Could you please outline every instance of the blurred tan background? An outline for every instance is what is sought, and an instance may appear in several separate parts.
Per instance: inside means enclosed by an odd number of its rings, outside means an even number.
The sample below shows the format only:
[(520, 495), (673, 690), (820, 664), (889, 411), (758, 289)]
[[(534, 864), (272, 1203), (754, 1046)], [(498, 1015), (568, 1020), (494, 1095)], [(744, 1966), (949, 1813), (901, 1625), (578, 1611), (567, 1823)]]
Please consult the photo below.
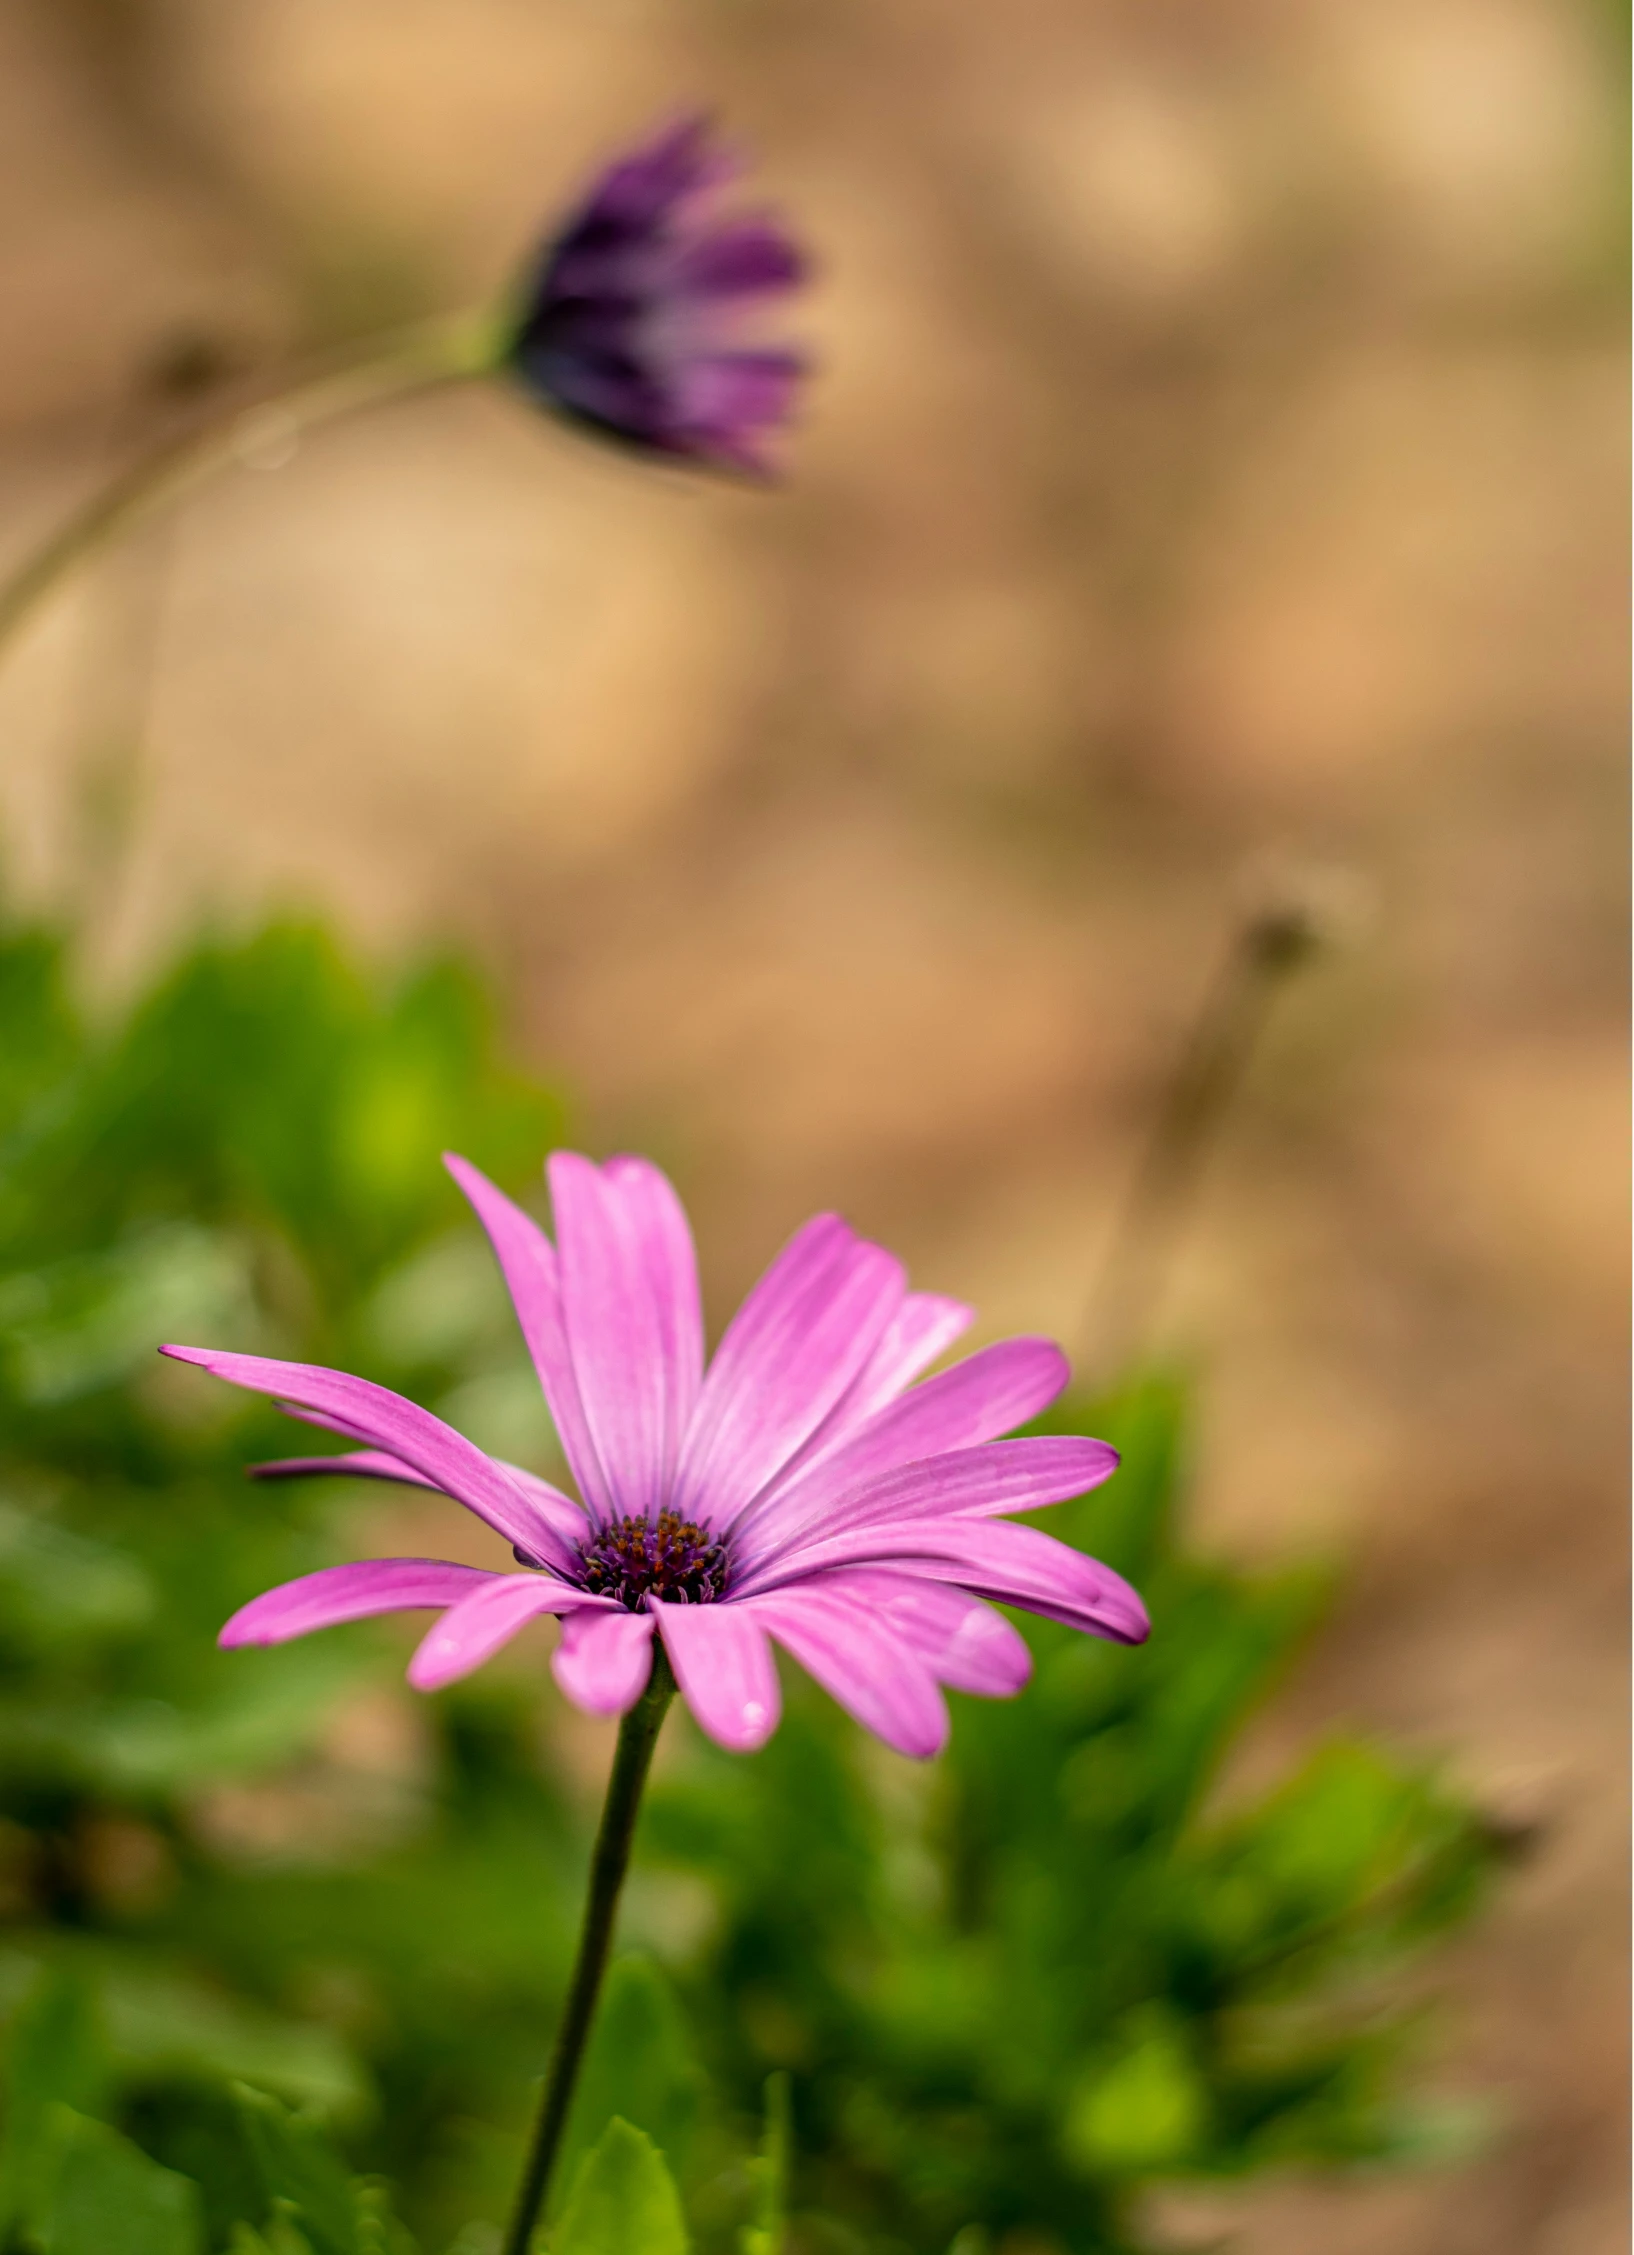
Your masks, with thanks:
[(1623, 2248), (1624, 587), (1623, 50), (1615, 11), (1569, 0), (941, 0), (8, 0), (0, 13), (0, 560), (20, 556), (100, 475), (173, 422), (185, 380), (257, 381), (296, 354), (492, 291), (589, 166), (657, 116), (702, 98), (746, 141), (825, 270), (802, 321), (823, 362), (789, 490), (767, 499), (622, 462), (492, 390), (397, 404), (222, 479), (50, 607), (0, 667), (0, 827), (14, 900), (85, 907), (98, 978), (120, 985), (200, 915), (321, 904), (383, 959), (428, 936), (468, 941), (506, 978), (526, 1052), (566, 1078), (588, 1141), (661, 1154), (692, 1200), (719, 1309), (799, 1217), (830, 1202), (908, 1253), (922, 1282), (978, 1299), (986, 1325), (1074, 1337), (1157, 1087), (1257, 865), (1283, 858), (1343, 870), (1359, 907), (1349, 948), (1288, 993), (1208, 1183), (1162, 1327), (1204, 1370), (1200, 1530), (1240, 1554), (1343, 1548), (1358, 1561), (1345, 1613), (1272, 1717), (1256, 1759), (1327, 1724), (1362, 1723), (1445, 1759), (1535, 1843), (1477, 1936), (1434, 1972), (1444, 2014), (1437, 2080), (1496, 2100), (1505, 2134), (1462, 2173), (1173, 2202), (1175, 2228), (1285, 2255), (1610, 2255)]

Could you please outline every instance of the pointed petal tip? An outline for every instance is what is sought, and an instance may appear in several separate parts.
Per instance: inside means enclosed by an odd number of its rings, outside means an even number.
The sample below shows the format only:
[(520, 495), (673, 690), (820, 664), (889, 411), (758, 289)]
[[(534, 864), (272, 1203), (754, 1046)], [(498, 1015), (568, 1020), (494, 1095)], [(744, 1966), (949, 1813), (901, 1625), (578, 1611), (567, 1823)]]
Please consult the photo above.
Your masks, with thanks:
[(1147, 1643), (1151, 1634), (1151, 1621), (1145, 1606), (1137, 1599), (1133, 1606), (1121, 1609), (1122, 1617), (1110, 1631), (1115, 1640), (1128, 1646), (1137, 1647)]

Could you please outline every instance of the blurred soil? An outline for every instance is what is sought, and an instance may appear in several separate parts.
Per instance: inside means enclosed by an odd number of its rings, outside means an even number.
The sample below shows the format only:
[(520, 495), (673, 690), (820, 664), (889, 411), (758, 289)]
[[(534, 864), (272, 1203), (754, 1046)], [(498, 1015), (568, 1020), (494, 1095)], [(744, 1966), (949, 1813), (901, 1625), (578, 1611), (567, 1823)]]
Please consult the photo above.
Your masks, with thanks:
[(1205, 1371), (1201, 1519), (1207, 1540), (1247, 1554), (1342, 1548), (1358, 1561), (1344, 1615), (1270, 1718), (1247, 1769), (1327, 1726), (1378, 1727), (1467, 1776), (1532, 1843), (1492, 1916), (1442, 1969), (1445, 2086), (1495, 2101), (1505, 2133), (1469, 2167), (1404, 2181), (1175, 2199), (1172, 2221), (1274, 2254), (1609, 2255), (1623, 2247), (1624, 559), (1620, 37), (1612, 11), (1563, 0), (1076, 0), (234, 0), (10, 0), (0, 14), (0, 544), (17, 557), (95, 478), (182, 412), (181, 391), (492, 290), (601, 152), (696, 97), (721, 110), (820, 249), (825, 278), (804, 319), (825, 366), (785, 493), (720, 491), (612, 458), (499, 393), (447, 395), (381, 410), (223, 479), (41, 616), (0, 675), (0, 820), (20, 897), (85, 907), (101, 978), (121, 983), (196, 918), (318, 902), (384, 956), (428, 935), (472, 942), (509, 980), (528, 1053), (565, 1076), (592, 1146), (653, 1149), (692, 1201), (717, 1311), (804, 1213), (833, 1202), (1002, 1328), (1082, 1335), (1090, 1285), (1166, 1064), (1265, 861), (1340, 869), (1359, 899), (1349, 946), (1288, 993), (1213, 1169), (1161, 1326)]

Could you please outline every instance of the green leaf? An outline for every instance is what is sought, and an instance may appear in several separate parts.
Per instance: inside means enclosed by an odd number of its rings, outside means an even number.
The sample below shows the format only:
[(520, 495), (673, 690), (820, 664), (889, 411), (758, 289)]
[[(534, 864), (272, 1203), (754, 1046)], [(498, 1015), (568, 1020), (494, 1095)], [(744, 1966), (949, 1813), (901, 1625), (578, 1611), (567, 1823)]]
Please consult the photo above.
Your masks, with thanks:
[(1069, 2102), (1063, 2140), (1070, 2158), (1092, 2174), (1101, 2171), (1162, 2173), (1195, 2157), (1207, 2137), (1208, 2095), (1180, 2023), (1156, 2007), (1136, 2016), (1121, 2054), (1082, 2081)]
[(571, 2186), (580, 2160), (615, 2116), (649, 2134), (678, 2170), (684, 2170), (697, 2115), (702, 2075), (691, 2048), (681, 2008), (665, 1975), (649, 1958), (633, 1954), (619, 1958), (610, 1968), (571, 2114), (558, 2181)]
[(311, 2244), (284, 2213), (274, 2217), (265, 2235), (241, 2221), (234, 2224), (228, 2245), (227, 2255), (312, 2255)]
[(41, 2201), (36, 2229), (43, 2255), (203, 2255), (203, 2228), (199, 2190), (191, 2180), (160, 2166), (112, 2128), (61, 2106), (52, 2109), (50, 2184)]
[(664, 2157), (649, 2137), (620, 2118), (613, 2119), (579, 2169), (562, 2221), (551, 2242), (551, 2255), (687, 2255), (689, 2245), (676, 2188)]
[(755, 2221), (740, 2232), (740, 2255), (782, 2255), (787, 2220), (788, 2182), (792, 2154), (791, 2087), (789, 2075), (783, 2071), (768, 2078), (765, 2091), (765, 2123), (761, 2153), (749, 2168), (756, 2192)]
[(290, 2220), (287, 2213), (275, 2216), (265, 2235), (241, 2221), (234, 2224), (228, 2245), (227, 2255), (312, 2255), (311, 2244)]
[(87, 2110), (99, 2107), (109, 2078), (104, 2042), (92, 2000), (83, 1982), (64, 1971), (43, 1972), (18, 2009), (12, 2026), (5, 2078), (4, 2137), (0, 2149), (0, 2237), (9, 2222), (37, 2213), (54, 2147), (53, 2112), (60, 2105)]
[(366, 2255), (359, 2228), (359, 2203), (348, 2169), (310, 2118), (292, 2113), (269, 2094), (240, 2084), (233, 2090), (247, 2140), (270, 2203), (286, 2203), (317, 2255)]

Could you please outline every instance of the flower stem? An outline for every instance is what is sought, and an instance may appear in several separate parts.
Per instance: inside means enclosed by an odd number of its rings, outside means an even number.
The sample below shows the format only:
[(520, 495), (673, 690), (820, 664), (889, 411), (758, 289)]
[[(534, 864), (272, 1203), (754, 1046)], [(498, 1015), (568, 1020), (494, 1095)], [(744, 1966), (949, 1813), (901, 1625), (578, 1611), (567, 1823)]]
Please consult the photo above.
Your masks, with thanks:
[(1150, 1134), (1117, 1222), (1091, 1311), (1088, 1367), (1099, 1380), (1114, 1381), (1139, 1354), (1158, 1312), (1174, 1252), (1194, 1202), (1204, 1167), (1239, 1091), (1272, 1004), (1287, 980), (1332, 942), (1334, 920), (1315, 888), (1288, 886), (1282, 896), (1264, 899), (1245, 916), (1160, 1093)]
[(576, 1959), (566, 2001), (552, 2049), (528, 2154), (501, 2255), (527, 2255), (561, 2144), (606, 1965), (640, 1802), (660, 1727), (677, 1686), (661, 1648), (655, 1648), (652, 1676), (638, 1703), (623, 1717), (591, 1862), (588, 1892)]
[(226, 467), (286, 456), (304, 431), (376, 401), (485, 374), (495, 363), (494, 327), (489, 318), (467, 314), (418, 324), (376, 344), (356, 363), (294, 385), (222, 421), (214, 420), (159, 445), (101, 486), (0, 585), (0, 657), (40, 604), (66, 579), (117, 541), (132, 525)]

